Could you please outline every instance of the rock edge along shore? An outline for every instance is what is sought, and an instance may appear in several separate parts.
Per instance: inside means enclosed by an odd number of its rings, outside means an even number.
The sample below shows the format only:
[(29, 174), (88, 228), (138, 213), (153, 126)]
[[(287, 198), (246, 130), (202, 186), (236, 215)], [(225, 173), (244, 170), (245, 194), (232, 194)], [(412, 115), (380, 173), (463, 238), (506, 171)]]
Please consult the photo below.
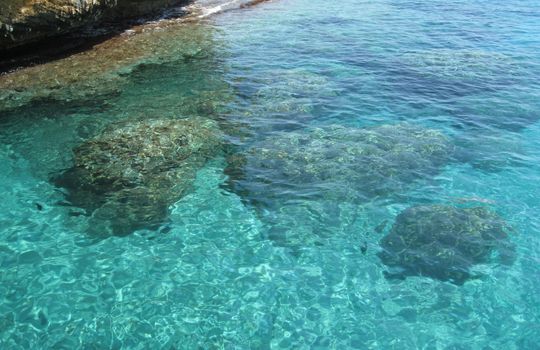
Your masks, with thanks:
[(166, 8), (189, 2), (187, 0), (0, 0), (0, 73), (19, 67), (59, 58), (78, 50), (83, 50), (117, 33), (135, 19), (161, 14)]
[[(0, 0), (0, 74), (19, 68), (61, 58), (76, 52), (83, 51), (119, 33), (142, 19), (154, 19), (158, 16), (174, 17), (182, 16), (207, 17), (196, 13), (208, 5), (210, 13), (219, 12), (233, 8), (248, 8), (269, 0), (236, 0), (220, 2), (213, 1), (181, 0)], [(177, 5), (190, 5), (181, 8)]]
[(186, 0), (1, 0), (0, 5), (0, 51), (7, 51), (25, 45), (37, 42), (43, 39), (65, 34), (92, 25), (98, 25), (104, 22), (126, 19), (153, 14), (167, 7), (181, 3)]

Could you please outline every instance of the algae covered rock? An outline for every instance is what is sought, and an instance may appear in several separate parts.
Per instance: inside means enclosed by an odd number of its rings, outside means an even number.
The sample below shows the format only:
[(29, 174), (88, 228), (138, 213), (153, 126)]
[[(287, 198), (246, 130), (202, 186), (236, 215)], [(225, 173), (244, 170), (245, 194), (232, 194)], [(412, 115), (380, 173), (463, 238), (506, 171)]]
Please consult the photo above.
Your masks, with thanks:
[(394, 224), (389, 233), (382, 239), (380, 243), (383, 250), (378, 254), (382, 262), (391, 269), (386, 276), (401, 278), (414, 275), (427, 276), (444, 281), (450, 281), (456, 284), (461, 284), (473, 277), (469, 271), (474, 265), (491, 262), (493, 254), (498, 251), (499, 258), (502, 263), (511, 264), (514, 258), (514, 247), (508, 240), (508, 227), (501, 218), (485, 207), (461, 208), (442, 205), (427, 205), (408, 208), (398, 215)]
[(436, 49), (432, 50), (411, 52), (401, 55), (399, 60), (396, 64), (401, 75), (402, 83), (396, 82), (398, 86), (406, 87), (409, 91), (425, 95), (436, 96), (440, 98), (446, 98), (458, 96), (463, 96), (490, 91), (498, 90), (519, 82), (518, 77), (522, 76), (525, 72), (512, 57), (495, 52), (466, 50), (456, 50)]
[(344, 201), (363, 201), (392, 195), (404, 191), (413, 181), (434, 175), (449, 159), (452, 152), (452, 146), (446, 137), (438, 131), (407, 124), (396, 124), (367, 128), (332, 126), (313, 129), (307, 132), (295, 132), (279, 133), (235, 156), (231, 160), (227, 171), (233, 189), (253, 202), (267, 204), (271, 204), (277, 199), (330, 199)]
[[(197, 62), (212, 60), (216, 57), (214, 34), (213, 29), (201, 24), (186, 25), (172, 20), (146, 24), (131, 28), (131, 32), (116, 36), (93, 46), (91, 49), (56, 60), (20, 69), (0, 76), (0, 113), (7, 111), (16, 111), (31, 103), (75, 103), (86, 104), (90, 101), (110, 104), (118, 95), (140, 91), (136, 89), (128, 89), (129, 85), (139, 81), (134, 82), (141, 70), (159, 66), (166, 70), (167, 74), (161, 73), (160, 77), (166, 79), (176, 79), (176, 86), (190, 86), (195, 91), (215, 91), (214, 85), (219, 78), (219, 74), (203, 71)], [(149, 86), (142, 100), (139, 95), (134, 98), (133, 108), (128, 107), (130, 116), (145, 108), (149, 101), (154, 101), (160, 112), (157, 116), (162, 117), (164, 108), (175, 109), (173, 115), (186, 115), (185, 110), (199, 98), (193, 98), (193, 90), (175, 89), (168, 94), (159, 90), (160, 95), (156, 95), (152, 84), (160, 79), (145, 79), (142, 85)], [(178, 98), (179, 91), (190, 91), (189, 98)], [(193, 76), (193, 71), (202, 72)], [(147, 98), (149, 94), (153, 94), (151, 99)], [(208, 96), (200, 96), (206, 100)]]
[(477, 50), (461, 50), (435, 49), (433, 50), (419, 51), (406, 53), (401, 56), (403, 62), (419, 68), (422, 73), (451, 79), (468, 78), (492, 78), (497, 77), (503, 73), (510, 76), (518, 70), (517, 64), (508, 56), (501, 53)]
[(330, 80), (322, 74), (315, 73), (302, 69), (280, 69), (278, 70), (271, 70), (265, 78), (252, 82), (252, 88), (256, 89), (252, 101), (256, 110), (266, 114), (269, 113), (307, 113), (311, 112), (316, 101), (320, 101), (336, 95), (335, 86), (331, 85)]
[(135, 121), (126, 121), (112, 125), (99, 135), (85, 142), (74, 150), (74, 166), (54, 179), (55, 183), (68, 190), (68, 200), (74, 205), (86, 209), (93, 219), (92, 230), (104, 231), (118, 235), (125, 235), (139, 228), (156, 226), (163, 222), (168, 214), (168, 207), (183, 196), (189, 190), (198, 170), (212, 157), (220, 151), (220, 139), (215, 122), (199, 118), (191, 118), (182, 120), (154, 119)]
[[(387, 60), (384, 66), (384, 83), (398, 97), (419, 103), (428, 107), (428, 101), (452, 101), (451, 116), (459, 121), (477, 127), (479, 122), (494, 126), (507, 124), (500, 119), (508, 119), (509, 114), (506, 110), (503, 115), (494, 117), (493, 112), (497, 113), (497, 108), (489, 108), (501, 104), (501, 96), (505, 96), (509, 87), (530, 84), (527, 80), (532, 75), (531, 67), (518, 58), (490, 51), (441, 49), (416, 50), (398, 55)], [(484, 104), (484, 99), (493, 99), (488, 103)], [(487, 108), (473, 107), (485, 104)], [(467, 98), (462, 101), (463, 96)]]

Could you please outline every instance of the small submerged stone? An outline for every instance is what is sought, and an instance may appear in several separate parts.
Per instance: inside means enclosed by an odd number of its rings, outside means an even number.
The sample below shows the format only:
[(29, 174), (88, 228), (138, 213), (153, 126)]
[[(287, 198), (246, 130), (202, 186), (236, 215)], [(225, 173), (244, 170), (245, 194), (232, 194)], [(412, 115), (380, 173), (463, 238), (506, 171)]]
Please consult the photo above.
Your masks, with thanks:
[(212, 157), (220, 151), (221, 145), (218, 128), (215, 122), (200, 118), (168, 119), (130, 120), (114, 124), (97, 136), (82, 144), (74, 150), (74, 166), (53, 179), (57, 185), (68, 190), (67, 199), (74, 205), (85, 209), (92, 217), (90, 225), (92, 232), (101, 235), (106, 234), (125, 235), (141, 228), (151, 228), (159, 225), (168, 217), (168, 207), (186, 194), (189, 190), (198, 170)]
[(515, 248), (508, 240), (508, 227), (500, 217), (485, 207), (461, 208), (444, 205), (427, 205), (408, 208), (399, 214), (390, 232), (380, 242), (382, 249), (378, 254), (382, 262), (390, 268), (387, 277), (402, 278), (409, 276), (426, 276), (445, 281), (450, 281), (459, 285), (474, 277), (470, 272), (470, 268), (477, 264), (488, 263), (492, 260), (492, 256), (496, 251), (502, 264), (511, 264), (515, 257)]

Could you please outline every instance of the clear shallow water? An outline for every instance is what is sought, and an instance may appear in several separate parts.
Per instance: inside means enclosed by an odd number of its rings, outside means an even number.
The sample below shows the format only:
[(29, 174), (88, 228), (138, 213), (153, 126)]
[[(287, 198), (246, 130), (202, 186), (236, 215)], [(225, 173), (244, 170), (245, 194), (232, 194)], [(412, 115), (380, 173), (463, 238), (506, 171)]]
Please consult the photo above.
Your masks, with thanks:
[[(533, 1), (385, 1), (365, 2), (349, 0), (334, 4), (321, 1), (283, 0), (243, 10), (226, 12), (203, 23), (158, 25), (144, 28), (82, 55), (1, 77), (0, 184), (4, 198), (0, 203), (0, 343), (3, 348), (319, 348), (534, 349), (540, 340), (538, 283), (539, 277), (539, 141), (540, 12)], [(131, 117), (185, 117), (197, 115), (217, 120), (231, 146), (199, 171), (191, 192), (174, 204), (164, 230), (140, 230), (128, 236), (97, 240), (87, 234), (88, 216), (72, 214), (78, 209), (61, 204), (66, 197), (49, 182), (50, 176), (72, 165), (72, 148), (99, 133), (108, 123)], [(382, 273), (387, 270), (378, 257), (379, 242), (402, 210), (416, 204), (487, 205), (513, 227), (517, 258), (510, 267), (492, 263), (474, 266), (482, 276), (461, 286), (422, 276), (390, 281)], [(357, 158), (368, 168), (385, 159), (390, 170), (407, 163), (415, 176), (386, 185), (389, 176), (374, 177), (383, 194), (368, 196), (346, 171), (358, 171), (340, 158), (343, 143), (354, 149), (355, 142), (330, 136), (327, 143), (309, 142), (335, 125), (362, 130), (400, 122), (440, 131), (452, 145), (451, 159), (435, 167), (415, 167), (417, 157), (385, 158)], [(324, 161), (327, 175), (308, 182), (294, 176), (298, 161), (274, 164), (260, 177), (256, 160), (234, 170), (229, 154), (243, 154), (250, 149), (271, 149), (272, 143), (305, 138), (316, 161)], [(256, 191), (270, 180), (271, 193)], [(301, 154), (302, 148), (290, 148), (290, 154)], [(354, 195), (342, 195), (344, 186)]]

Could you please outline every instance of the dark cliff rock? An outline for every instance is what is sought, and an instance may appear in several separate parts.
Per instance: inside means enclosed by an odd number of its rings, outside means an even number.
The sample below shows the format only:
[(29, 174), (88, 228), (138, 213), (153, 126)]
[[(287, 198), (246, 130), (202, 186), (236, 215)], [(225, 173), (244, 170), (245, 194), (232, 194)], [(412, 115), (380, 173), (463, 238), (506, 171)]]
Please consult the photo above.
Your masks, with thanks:
[(174, 5), (182, 2), (182, 0), (1, 0), (0, 5), (0, 52), (6, 52), (15, 48), (49, 38), (61, 35), (93, 25), (99, 24), (108, 21), (114, 21), (152, 14), (168, 6)]

